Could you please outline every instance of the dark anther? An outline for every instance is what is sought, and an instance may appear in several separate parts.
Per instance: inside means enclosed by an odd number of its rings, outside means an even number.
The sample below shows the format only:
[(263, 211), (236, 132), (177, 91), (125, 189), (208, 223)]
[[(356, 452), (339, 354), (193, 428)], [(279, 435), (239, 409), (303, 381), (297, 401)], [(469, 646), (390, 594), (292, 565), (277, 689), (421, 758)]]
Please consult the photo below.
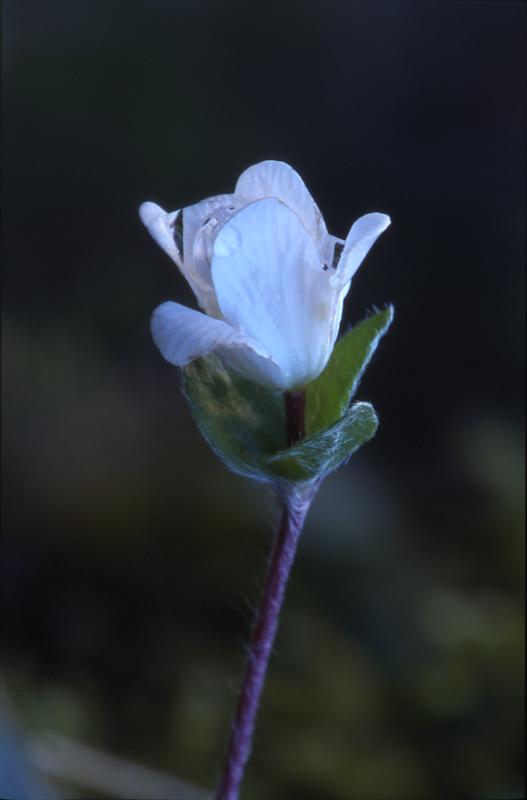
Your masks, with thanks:
[(337, 268), (344, 245), (340, 243), (336, 243), (334, 249), (332, 263), (331, 265), (333, 269)]
[(173, 235), (174, 241), (179, 252), (181, 259), (185, 258), (184, 257), (183, 242), (183, 213), (184, 212), (180, 211), (177, 216), (174, 222), (173, 229)]

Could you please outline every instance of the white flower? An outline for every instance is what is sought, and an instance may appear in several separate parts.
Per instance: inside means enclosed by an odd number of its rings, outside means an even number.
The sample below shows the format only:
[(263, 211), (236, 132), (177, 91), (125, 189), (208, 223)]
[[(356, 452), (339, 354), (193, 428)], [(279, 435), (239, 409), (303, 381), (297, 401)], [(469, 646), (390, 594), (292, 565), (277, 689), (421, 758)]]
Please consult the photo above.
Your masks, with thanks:
[(215, 196), (181, 210), (168, 213), (154, 203), (146, 202), (140, 208), (141, 219), (155, 240), (175, 262), (190, 285), (205, 314), (174, 302), (165, 302), (154, 311), (151, 324), (153, 337), (163, 356), (174, 365), (183, 366), (212, 352), (218, 353), (228, 365), (247, 377), (264, 385), (283, 390), (301, 387), (318, 376), (330, 357), (341, 321), (343, 301), (349, 289), (352, 277), (378, 236), (389, 226), (390, 220), (386, 214), (373, 213), (360, 217), (353, 225), (345, 241), (328, 234), (323, 218), (300, 176), (286, 163), (275, 161), (265, 161), (248, 168), (239, 179), (233, 194)]

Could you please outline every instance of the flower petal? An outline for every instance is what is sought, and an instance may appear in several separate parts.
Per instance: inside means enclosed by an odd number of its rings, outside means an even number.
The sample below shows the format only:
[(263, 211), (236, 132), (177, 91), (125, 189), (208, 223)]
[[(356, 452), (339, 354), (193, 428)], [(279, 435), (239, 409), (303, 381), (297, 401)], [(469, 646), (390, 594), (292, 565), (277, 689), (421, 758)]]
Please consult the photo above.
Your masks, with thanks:
[(178, 366), (184, 366), (197, 358), (204, 356), (222, 346), (246, 345), (247, 341), (239, 332), (225, 322), (211, 318), (200, 312), (174, 302), (164, 302), (153, 312), (151, 323), (151, 329), (154, 340), (166, 360)]
[[(220, 316), (210, 274), (211, 247), (203, 247), (212, 230), (209, 228), (203, 237), (200, 233), (204, 224), (214, 213), (220, 218), (223, 210), (233, 203), (233, 195), (221, 195), (209, 198), (192, 206), (169, 213), (153, 202), (146, 202), (141, 205), (139, 211), (140, 217), (154, 239), (175, 262), (191, 287), (201, 307), (211, 316)], [(200, 243), (196, 249), (196, 238)]]
[(302, 385), (317, 376), (324, 366), (331, 352), (336, 293), (329, 280), (329, 270), (324, 271), (315, 242), (295, 214), (281, 202), (273, 198), (266, 198), (249, 204), (231, 218), (218, 233), (213, 249), (212, 276), (220, 309), (226, 321), (260, 343), (279, 365), (287, 380), (282, 388), (291, 388)]
[(216, 317), (220, 316), (211, 277), (210, 266), (212, 255), (212, 242), (219, 226), (232, 214), (236, 207), (233, 195), (220, 195), (208, 198), (183, 210), (183, 234), (185, 273), (192, 286), (199, 303), (206, 313)]
[(321, 214), (312, 197), (298, 173), (290, 166), (284, 162), (271, 160), (266, 160), (250, 167), (242, 173), (237, 182), (235, 190), (235, 196), (251, 201), (271, 197), (278, 199), (296, 213), (299, 218), (313, 236), (318, 239), (328, 234)]
[(340, 288), (347, 286), (363, 260), (378, 237), (391, 223), (390, 217), (381, 213), (370, 213), (361, 217), (353, 224), (347, 237), (341, 256), (331, 280), (334, 285)]
[(166, 360), (175, 365), (182, 367), (194, 360), (216, 351), (235, 369), (250, 378), (274, 387), (282, 385), (283, 377), (279, 367), (260, 344), (225, 322), (211, 318), (200, 312), (174, 302), (165, 302), (154, 311), (151, 321), (151, 329), (154, 341)]
[(184, 255), (185, 259), (189, 261), (189, 266), (196, 269), (200, 278), (210, 284), (210, 267), (209, 271), (202, 272), (202, 265), (195, 263), (194, 255), (195, 251), (196, 237), (201, 228), (207, 224), (214, 224), (214, 220), (216, 216), (222, 216), (221, 212), (222, 210), (234, 205), (232, 194), (226, 194), (207, 198), (200, 202), (184, 208), (183, 213), (183, 233)]
[(182, 254), (176, 243), (174, 235), (174, 223), (180, 211), (168, 213), (158, 205), (152, 202), (144, 202), (139, 209), (139, 213), (141, 220), (159, 246), (173, 259), (180, 269), (184, 268)]

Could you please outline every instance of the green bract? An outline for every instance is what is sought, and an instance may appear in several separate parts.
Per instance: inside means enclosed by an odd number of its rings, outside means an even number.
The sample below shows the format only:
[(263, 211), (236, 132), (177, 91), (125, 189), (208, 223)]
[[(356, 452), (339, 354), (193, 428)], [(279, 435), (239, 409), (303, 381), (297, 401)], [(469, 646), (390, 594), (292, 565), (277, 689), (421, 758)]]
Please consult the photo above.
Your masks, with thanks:
[(306, 387), (306, 432), (308, 436), (324, 429), (340, 418), (347, 410), (365, 369), (374, 353), (381, 338), (387, 331), (393, 319), (394, 311), (391, 305), (384, 310), (376, 312), (355, 326), (346, 334), (337, 341), (329, 361), (322, 373)]
[(286, 432), (284, 403), (282, 394), (252, 382), (227, 369), (218, 357), (210, 356), (198, 360), (183, 369), (183, 389), (201, 433), (222, 461), (232, 470), (252, 478), (272, 482), (303, 482), (321, 478), (344, 462), (363, 444), (374, 436), (379, 421), (372, 406), (362, 402), (349, 406), (364, 370), (382, 337), (389, 327), (393, 318), (392, 306), (375, 313), (353, 328), (337, 342), (327, 366), (318, 378), (306, 386), (306, 438), (290, 447), (284, 447)]

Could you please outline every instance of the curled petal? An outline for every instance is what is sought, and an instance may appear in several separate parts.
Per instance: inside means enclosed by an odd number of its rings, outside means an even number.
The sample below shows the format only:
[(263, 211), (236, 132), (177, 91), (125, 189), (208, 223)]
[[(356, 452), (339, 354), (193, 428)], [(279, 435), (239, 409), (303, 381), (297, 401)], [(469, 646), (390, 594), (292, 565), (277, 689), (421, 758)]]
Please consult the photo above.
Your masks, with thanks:
[(235, 190), (235, 197), (251, 201), (271, 197), (278, 199), (296, 213), (309, 232), (317, 239), (327, 235), (327, 230), (321, 214), (312, 197), (301, 178), (295, 170), (284, 162), (271, 160), (267, 160), (252, 166), (243, 172), (237, 182)]
[(335, 286), (341, 288), (348, 286), (353, 276), (379, 235), (387, 229), (391, 221), (388, 215), (380, 213), (370, 213), (359, 218), (352, 226), (345, 242), (344, 248), (334, 274), (331, 279)]
[(174, 233), (174, 224), (180, 211), (168, 213), (158, 205), (152, 202), (144, 202), (139, 209), (139, 213), (141, 220), (158, 245), (172, 258), (181, 270), (183, 269), (183, 258), (179, 248), (176, 244), (176, 239)]
[(196, 359), (215, 352), (228, 361), (231, 366), (248, 377), (271, 386), (281, 386), (283, 381), (282, 371), (260, 344), (223, 321), (211, 318), (201, 312), (189, 308), (174, 302), (165, 302), (154, 311), (151, 321), (151, 328), (154, 341), (165, 359), (174, 365), (182, 367)]
[(174, 302), (164, 302), (153, 313), (151, 323), (152, 334), (155, 342), (164, 357), (170, 362), (178, 366), (184, 366), (197, 358), (204, 356), (222, 346), (248, 346), (248, 340), (241, 333), (225, 322), (211, 318), (200, 312)]
[[(175, 262), (191, 287), (201, 307), (211, 316), (220, 317), (210, 274), (210, 247), (205, 244), (211, 233), (212, 227), (204, 223), (212, 223), (216, 216), (221, 217), (224, 209), (233, 204), (232, 194), (212, 197), (192, 206), (172, 212), (167, 212), (155, 203), (151, 202), (143, 203), (139, 210), (140, 217), (154, 239)], [(201, 243), (196, 248), (196, 239)]]
[(210, 256), (208, 260), (208, 270), (203, 268), (200, 257), (196, 258), (196, 238), (201, 230), (205, 228), (212, 230), (224, 216), (225, 210), (231, 207), (234, 208), (234, 202), (233, 195), (225, 194), (208, 198), (200, 202), (184, 208), (183, 213), (183, 235), (184, 255), (189, 267), (193, 268), (202, 280), (210, 284)]
[(215, 237), (222, 224), (233, 214), (237, 207), (234, 196), (226, 194), (208, 198), (183, 210), (183, 237), (186, 275), (202, 308), (210, 315), (216, 317), (221, 317), (218, 307), (212, 283), (211, 271), (212, 246)]

